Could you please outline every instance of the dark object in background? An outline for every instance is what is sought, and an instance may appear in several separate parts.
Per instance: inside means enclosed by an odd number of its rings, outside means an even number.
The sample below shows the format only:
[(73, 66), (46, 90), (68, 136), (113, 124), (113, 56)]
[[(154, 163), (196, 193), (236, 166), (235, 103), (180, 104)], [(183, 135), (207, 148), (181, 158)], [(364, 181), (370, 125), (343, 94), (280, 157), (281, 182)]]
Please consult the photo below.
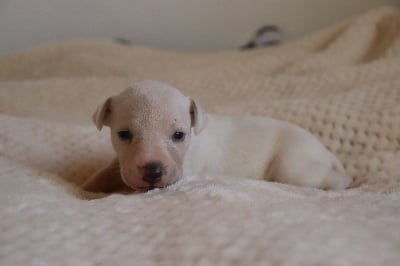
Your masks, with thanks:
[(258, 29), (256, 33), (252, 39), (246, 44), (240, 47), (242, 51), (243, 50), (253, 49), (259, 47), (272, 46), (280, 44), (283, 42), (284, 36), (281, 30), (278, 26), (274, 25), (266, 25)]
[(114, 42), (122, 45), (126, 45), (130, 46), (134, 44), (133, 43), (131, 40), (123, 38), (118, 37), (113, 39)]

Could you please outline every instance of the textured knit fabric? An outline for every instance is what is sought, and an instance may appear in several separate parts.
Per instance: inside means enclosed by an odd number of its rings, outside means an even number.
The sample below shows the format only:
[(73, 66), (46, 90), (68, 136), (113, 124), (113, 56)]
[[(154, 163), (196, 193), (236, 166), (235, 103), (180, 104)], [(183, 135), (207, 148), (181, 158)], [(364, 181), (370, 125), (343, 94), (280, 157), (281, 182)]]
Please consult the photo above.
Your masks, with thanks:
[[(227, 51), (212, 53), (176, 53), (96, 41), (81, 41), (55, 44), (0, 58), (0, 265), (398, 265), (400, 260), (400, 14), (391, 8), (380, 8), (301, 39), (280, 46), (243, 52)], [(338, 156), (358, 186), (344, 191), (332, 192), (261, 181), (219, 176), (189, 176), (169, 187), (144, 193), (97, 195), (83, 193), (78, 185), (114, 157), (107, 128), (99, 133), (91, 122), (91, 116), (97, 106), (107, 97), (123, 90), (133, 82), (146, 79), (156, 79), (170, 84), (199, 100), (208, 112), (229, 115), (265, 115), (293, 122), (311, 131), (333, 152)]]

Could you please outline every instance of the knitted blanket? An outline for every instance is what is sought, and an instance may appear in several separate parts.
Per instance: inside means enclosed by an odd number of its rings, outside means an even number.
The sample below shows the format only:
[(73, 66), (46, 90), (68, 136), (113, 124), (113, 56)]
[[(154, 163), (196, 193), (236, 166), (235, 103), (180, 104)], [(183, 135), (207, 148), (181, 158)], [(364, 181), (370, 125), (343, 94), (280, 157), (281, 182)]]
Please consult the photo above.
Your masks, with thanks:
[[(78, 41), (61, 43), (0, 57), (0, 265), (399, 265), (400, 255), (400, 14), (391, 8), (380, 8), (350, 19), (299, 40), (276, 47), (243, 52), (225, 51), (210, 53), (183, 53), (160, 51), (142, 47), (132, 47), (100, 41)], [(354, 178), (354, 188), (333, 192), (262, 181), (223, 176), (189, 176), (169, 187), (142, 193), (100, 195), (81, 192), (79, 185), (95, 171), (114, 157), (107, 130), (98, 132), (90, 120), (96, 106), (110, 95), (120, 92), (133, 82), (144, 79), (156, 79), (180, 88), (184, 93), (197, 98), (209, 112), (228, 115), (265, 115), (293, 122), (311, 131), (342, 160), (348, 174)]]

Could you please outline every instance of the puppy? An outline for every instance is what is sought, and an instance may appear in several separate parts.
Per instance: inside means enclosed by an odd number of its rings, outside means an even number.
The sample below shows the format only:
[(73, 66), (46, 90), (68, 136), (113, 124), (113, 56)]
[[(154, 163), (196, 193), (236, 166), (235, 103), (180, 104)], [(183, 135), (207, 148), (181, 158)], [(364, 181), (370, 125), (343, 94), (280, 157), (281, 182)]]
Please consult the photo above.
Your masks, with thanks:
[(178, 89), (156, 81), (144, 81), (135, 84), (118, 95), (109, 98), (98, 108), (92, 117), (99, 131), (104, 125), (110, 127), (112, 144), (118, 157), (108, 166), (96, 173), (82, 185), (85, 190), (96, 192), (110, 192), (126, 187), (143, 190), (164, 187), (175, 182), (186, 175), (216, 175), (233, 176), (279, 182), (301, 186), (335, 190), (347, 188), (351, 181), (339, 160), (331, 153), (309, 132), (290, 123), (265, 117), (251, 117), (235, 118), (207, 115), (198, 102), (185, 96)]

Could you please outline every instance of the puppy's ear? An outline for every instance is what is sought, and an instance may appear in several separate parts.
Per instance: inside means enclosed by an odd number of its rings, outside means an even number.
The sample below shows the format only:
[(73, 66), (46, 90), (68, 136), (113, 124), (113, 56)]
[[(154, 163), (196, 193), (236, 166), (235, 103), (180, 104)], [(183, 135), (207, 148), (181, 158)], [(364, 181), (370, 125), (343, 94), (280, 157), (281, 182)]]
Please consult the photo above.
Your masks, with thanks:
[(207, 123), (207, 115), (203, 108), (198, 104), (198, 102), (191, 98), (190, 99), (190, 108), (191, 122), (191, 126), (194, 130), (194, 133), (197, 135), (204, 129)]
[(109, 97), (104, 103), (99, 106), (98, 107), (92, 117), (94, 123), (99, 131), (102, 129), (103, 125), (109, 125), (109, 117), (111, 113), (111, 105), (112, 97)]

